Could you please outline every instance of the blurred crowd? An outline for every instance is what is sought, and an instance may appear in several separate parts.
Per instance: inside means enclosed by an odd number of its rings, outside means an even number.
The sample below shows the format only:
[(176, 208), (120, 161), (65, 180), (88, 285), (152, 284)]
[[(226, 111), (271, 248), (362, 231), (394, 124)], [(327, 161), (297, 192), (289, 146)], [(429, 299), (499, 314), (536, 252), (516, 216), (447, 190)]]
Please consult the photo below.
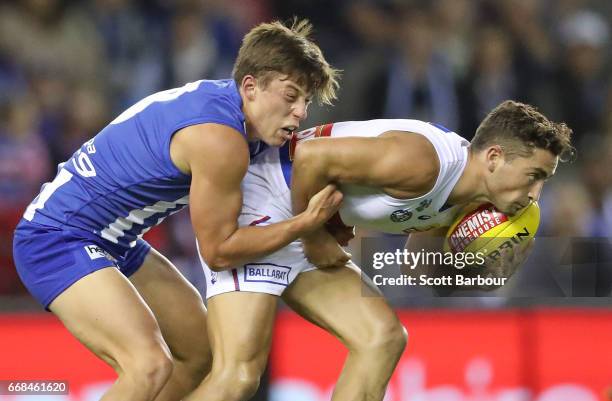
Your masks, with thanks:
[[(558, 175), (547, 184), (542, 199), (542, 235), (573, 237), (612, 237), (612, 96), (611, 31), (612, 3), (606, 0), (332, 0), (138, 0), (0, 0), (0, 295), (23, 292), (11, 262), (11, 231), (42, 183), (53, 178), (57, 166), (124, 109), (148, 94), (203, 78), (228, 78), (243, 34), (259, 22), (296, 16), (309, 18), (315, 26), (314, 36), (331, 64), (343, 70), (342, 89), (336, 107), (313, 108), (303, 127), (333, 121), (379, 118), (413, 118), (441, 123), (469, 139), (486, 113), (505, 98), (532, 103), (552, 119), (566, 122), (573, 130), (579, 159), (572, 164), (560, 167)], [(188, 214), (180, 213), (148, 235), (149, 241), (172, 259), (197, 284), (202, 284)]]

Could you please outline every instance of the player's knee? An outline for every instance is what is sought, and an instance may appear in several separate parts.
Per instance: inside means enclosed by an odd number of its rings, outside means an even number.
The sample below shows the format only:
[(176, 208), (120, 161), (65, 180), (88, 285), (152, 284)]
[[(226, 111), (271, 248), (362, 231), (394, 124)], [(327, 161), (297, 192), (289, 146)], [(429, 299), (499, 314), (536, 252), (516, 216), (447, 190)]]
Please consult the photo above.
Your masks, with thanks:
[(174, 366), (172, 359), (166, 352), (158, 352), (156, 353), (140, 359), (138, 365), (138, 369), (141, 373), (141, 375), (151, 382), (162, 385), (166, 383), (170, 377)]
[(250, 399), (256, 392), (259, 386), (260, 382), (260, 374), (249, 374), (247, 375), (239, 375), (234, 382), (234, 391), (239, 398), (237, 399)]
[(396, 319), (378, 322), (372, 329), (368, 335), (364, 335), (357, 339), (353, 345), (357, 352), (366, 353), (372, 353), (376, 355), (384, 354), (393, 356), (400, 355), (404, 350), (406, 346), (408, 337), (406, 328)]
[(222, 385), (227, 393), (231, 396), (228, 398), (237, 400), (250, 399), (255, 393), (259, 387), (262, 370), (257, 367), (252, 363), (239, 363), (232, 366), (225, 366), (218, 375)]
[(376, 335), (376, 339), (373, 344), (376, 349), (376, 352), (383, 352), (389, 355), (400, 355), (405, 349), (407, 342), (407, 332), (404, 326), (397, 321), (392, 322), (388, 322), (379, 327)]
[(131, 357), (122, 366), (123, 373), (138, 385), (159, 389), (170, 379), (174, 365), (171, 355), (166, 345), (162, 344), (152, 344), (145, 347), (141, 347), (137, 350), (133, 350)]
[(404, 350), (408, 341), (408, 332), (404, 326), (400, 322), (396, 321), (392, 323), (387, 324), (381, 334), (381, 346), (388, 352), (393, 355), (401, 354)]

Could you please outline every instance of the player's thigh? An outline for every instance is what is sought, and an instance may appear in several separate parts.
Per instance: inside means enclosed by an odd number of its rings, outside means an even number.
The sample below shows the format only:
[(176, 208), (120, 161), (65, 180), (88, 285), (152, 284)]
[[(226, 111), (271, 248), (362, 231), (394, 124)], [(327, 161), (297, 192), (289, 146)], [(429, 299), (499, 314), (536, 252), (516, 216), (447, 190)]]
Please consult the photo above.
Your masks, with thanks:
[(230, 368), (237, 364), (242, 365), (247, 364), (247, 369), (254, 369), (253, 374), (261, 374), (265, 366), (270, 348), (274, 321), (276, 312), (278, 297), (267, 293), (247, 292), (227, 292), (213, 296), (208, 301), (208, 312), (209, 338), (212, 344), (213, 352), (213, 373), (216, 369), (226, 367)]
[(343, 267), (324, 269), (317, 269), (300, 274), (288, 289), (283, 293), (283, 299), (289, 306), (303, 317), (333, 334), (349, 347), (364, 344), (375, 344), (383, 338), (404, 337), (405, 331), (394, 312), (380, 292), (368, 278), (362, 275), (360, 271), (354, 264), (349, 267)]
[(129, 279), (151, 309), (161, 329), (164, 338), (171, 350), (174, 357), (181, 360), (185, 360), (195, 356), (202, 358), (211, 353), (207, 336), (206, 309), (200, 295), (171, 262), (157, 251), (151, 248), (142, 265)]
[(49, 306), (50, 310), (57, 315), (71, 333), (100, 357), (115, 367), (120, 367), (141, 356), (150, 357), (157, 355), (161, 351), (169, 354), (156, 321), (151, 311), (126, 277), (113, 266), (96, 271), (81, 278), (56, 297)]

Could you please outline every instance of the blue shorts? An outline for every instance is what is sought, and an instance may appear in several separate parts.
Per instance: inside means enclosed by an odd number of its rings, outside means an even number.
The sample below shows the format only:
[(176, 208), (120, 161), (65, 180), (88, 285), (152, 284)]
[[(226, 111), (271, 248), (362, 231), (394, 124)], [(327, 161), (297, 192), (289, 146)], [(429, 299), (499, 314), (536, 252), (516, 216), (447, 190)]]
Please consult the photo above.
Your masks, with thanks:
[(129, 249), (125, 254), (112, 256), (105, 248), (103, 238), (89, 238), (75, 231), (36, 224), (22, 219), (15, 232), (13, 243), (13, 253), (16, 269), (22, 281), (31, 294), (47, 309), (50, 303), (60, 294), (79, 279), (95, 271), (108, 267), (118, 268), (124, 275), (128, 277), (139, 269), (150, 249), (150, 245), (146, 241), (139, 239), (134, 247)]

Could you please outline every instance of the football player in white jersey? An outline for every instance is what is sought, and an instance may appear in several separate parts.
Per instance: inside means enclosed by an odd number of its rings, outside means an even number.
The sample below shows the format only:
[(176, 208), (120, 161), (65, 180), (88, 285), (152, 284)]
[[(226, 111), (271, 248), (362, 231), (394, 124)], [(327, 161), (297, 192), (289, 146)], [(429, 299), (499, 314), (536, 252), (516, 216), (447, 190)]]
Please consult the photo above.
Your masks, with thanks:
[[(330, 183), (339, 184), (344, 196), (339, 216), (348, 226), (355, 225), (390, 233), (446, 230), (462, 207), (468, 204), (490, 202), (503, 212), (512, 214), (539, 197), (544, 181), (554, 174), (559, 159), (573, 151), (570, 142), (571, 130), (563, 124), (553, 123), (530, 106), (508, 100), (495, 108), (481, 124), (471, 144), (460, 136), (438, 125), (414, 120), (378, 120), (329, 124), (295, 134), (291, 142), (280, 149), (269, 149), (253, 160), (243, 186), (245, 196), (240, 225), (268, 224), (303, 211), (313, 195)], [(340, 267), (334, 261), (345, 252), (338, 243), (352, 235), (349, 227), (333, 234), (323, 229), (265, 258), (225, 271), (213, 271), (205, 265), (209, 312), (208, 331), (213, 350), (212, 372), (188, 400), (247, 400), (256, 389), (267, 360), (278, 296), (305, 318), (336, 336), (350, 351), (334, 391), (332, 400), (382, 400), (389, 379), (405, 347), (407, 334), (387, 302), (379, 294), (375, 286), (361, 275), (358, 267), (350, 262)], [(236, 377), (233, 372), (240, 372), (240, 380), (229, 382), (226, 377)]]

